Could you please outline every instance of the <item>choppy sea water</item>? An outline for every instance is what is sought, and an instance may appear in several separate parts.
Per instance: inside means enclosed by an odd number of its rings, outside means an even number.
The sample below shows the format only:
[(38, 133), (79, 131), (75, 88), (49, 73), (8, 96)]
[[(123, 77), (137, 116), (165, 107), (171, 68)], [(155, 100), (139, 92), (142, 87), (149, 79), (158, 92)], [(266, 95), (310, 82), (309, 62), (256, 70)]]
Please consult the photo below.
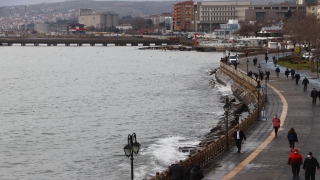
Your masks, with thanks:
[(138, 155), (134, 155), (134, 179), (144, 179), (152, 176), (168, 167), (174, 160), (187, 158), (187, 154), (178, 151), (178, 147), (196, 145), (211, 128), (215, 126), (223, 112), (222, 106), (218, 100), (218, 96), (231, 94), (230, 88), (217, 86), (213, 87), (209, 85), (209, 80), (213, 77), (206, 74), (210, 69), (219, 66), (220, 53), (147, 50), (138, 50), (138, 47), (92, 47), (88, 46), (76, 47), (67, 47), (63, 46), (53, 47), (16, 46), (8, 47), (2, 46), (0, 50), (1, 55), (0, 62), (1, 73), (0, 82), (1, 101), (0, 106), (1, 117), (0, 138), (0, 166), (1, 170), (0, 179), (53, 179), (112, 179), (130, 179), (130, 161), (124, 154), (123, 148), (127, 143), (127, 135), (136, 132), (138, 141), (142, 146)]

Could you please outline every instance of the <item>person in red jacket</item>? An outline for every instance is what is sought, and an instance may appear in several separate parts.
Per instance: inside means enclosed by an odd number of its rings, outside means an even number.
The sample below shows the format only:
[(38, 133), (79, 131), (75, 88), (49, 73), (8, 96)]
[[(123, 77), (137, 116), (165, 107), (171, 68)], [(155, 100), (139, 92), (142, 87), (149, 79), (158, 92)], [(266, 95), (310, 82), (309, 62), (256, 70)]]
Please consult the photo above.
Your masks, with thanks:
[(287, 162), (289, 166), (291, 164), (292, 169), (293, 177), (294, 178), (299, 176), (300, 168), (300, 167), (303, 163), (303, 160), (301, 154), (299, 153), (297, 148), (294, 148), (292, 154), (291, 152), (288, 158), (288, 162)]
[(277, 136), (278, 130), (280, 127), (280, 120), (277, 116), (276, 114), (272, 120), (273, 127), (275, 130), (275, 136)]

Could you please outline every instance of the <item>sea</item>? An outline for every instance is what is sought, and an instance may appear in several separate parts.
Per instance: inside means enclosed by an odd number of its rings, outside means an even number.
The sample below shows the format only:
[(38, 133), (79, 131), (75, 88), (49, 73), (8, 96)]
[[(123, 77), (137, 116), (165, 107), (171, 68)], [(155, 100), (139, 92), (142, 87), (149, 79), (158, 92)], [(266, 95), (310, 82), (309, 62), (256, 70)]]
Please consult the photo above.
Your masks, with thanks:
[(232, 94), (229, 86), (225, 87), (218, 84), (214, 86), (209, 84), (211, 79), (215, 79), (214, 75), (207, 75), (211, 70), (218, 67), (222, 53), (216, 52), (140, 50), (140, 46), (80, 46), (40, 46), (36, 47), (31, 44), (26, 46), (0, 46), (0, 87), (1, 96), (0, 101), (1, 122), (0, 131), (0, 180), (15, 180), (19, 179), (28, 180), (85, 180), (89, 179), (100, 180), (123, 180), (131, 178), (131, 161), (124, 153), (123, 147), (128, 143), (128, 135), (136, 134), (136, 139), (141, 145), (140, 153), (134, 155), (133, 165), (134, 179), (147, 179), (164, 170), (176, 160), (183, 160), (189, 155), (179, 151), (179, 147), (192, 147), (197, 145), (204, 137), (218, 122), (223, 114), (223, 105), (219, 100), (219, 96)]

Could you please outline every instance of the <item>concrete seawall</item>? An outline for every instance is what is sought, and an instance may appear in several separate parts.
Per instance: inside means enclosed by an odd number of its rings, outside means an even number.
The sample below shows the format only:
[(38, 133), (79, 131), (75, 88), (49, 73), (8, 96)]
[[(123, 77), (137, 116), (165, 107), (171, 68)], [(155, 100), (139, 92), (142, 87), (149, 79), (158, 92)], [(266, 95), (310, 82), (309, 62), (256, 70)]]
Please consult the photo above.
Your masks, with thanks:
[(216, 75), (215, 76), (218, 82), (226, 86), (229, 84), (230, 84), (233, 94), (237, 99), (245, 104), (249, 107), (251, 107), (255, 104), (257, 103), (256, 90), (254, 89), (252, 89), (252, 85), (251, 85), (245, 81), (244, 81), (240, 78), (236, 76), (230, 76), (230, 74), (228, 73), (226, 74), (223, 70), (219, 69), (216, 73)]

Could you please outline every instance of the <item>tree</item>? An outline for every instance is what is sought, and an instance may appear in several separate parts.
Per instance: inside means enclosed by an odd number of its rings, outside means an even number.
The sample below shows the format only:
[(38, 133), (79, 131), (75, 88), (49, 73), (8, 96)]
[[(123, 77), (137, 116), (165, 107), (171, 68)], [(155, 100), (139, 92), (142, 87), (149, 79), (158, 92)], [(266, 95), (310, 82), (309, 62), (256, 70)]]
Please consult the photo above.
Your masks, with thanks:
[(119, 21), (120, 24), (132, 24), (134, 20), (134, 18), (133, 17), (129, 15), (130, 16), (123, 16)]

